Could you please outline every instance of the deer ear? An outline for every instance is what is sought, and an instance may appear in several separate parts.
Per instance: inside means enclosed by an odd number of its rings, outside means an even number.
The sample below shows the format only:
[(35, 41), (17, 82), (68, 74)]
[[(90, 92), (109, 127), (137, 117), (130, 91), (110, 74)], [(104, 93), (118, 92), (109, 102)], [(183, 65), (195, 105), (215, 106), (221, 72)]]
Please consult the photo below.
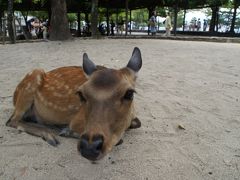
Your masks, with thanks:
[(137, 47), (135, 47), (133, 51), (132, 55), (127, 65), (127, 67), (131, 69), (135, 72), (137, 72), (141, 69), (142, 65), (142, 59), (140, 49)]
[(96, 65), (89, 59), (87, 54), (85, 52), (83, 55), (83, 70), (86, 75), (89, 76), (96, 70), (97, 70)]

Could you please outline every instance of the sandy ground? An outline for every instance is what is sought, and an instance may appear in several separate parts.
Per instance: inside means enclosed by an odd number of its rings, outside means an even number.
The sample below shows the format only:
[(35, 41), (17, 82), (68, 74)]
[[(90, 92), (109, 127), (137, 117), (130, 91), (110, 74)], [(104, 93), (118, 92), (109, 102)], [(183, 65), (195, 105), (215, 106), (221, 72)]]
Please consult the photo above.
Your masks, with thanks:
[[(0, 45), (0, 153), (0, 180), (47, 180), (106, 180), (110, 179), (117, 180), (155, 180), (164, 179), (168, 180), (185, 179), (194, 180), (201, 179), (240, 179), (240, 44), (158, 40), (77, 40), (70, 42), (53, 42), (27, 43), (12, 45)], [(57, 148), (52, 147), (41, 139), (24, 133), (19, 134), (17, 130), (4, 126), (13, 111), (12, 98), (13, 91), (25, 74), (35, 68), (42, 68), (49, 70), (62, 66), (81, 65), (83, 52), (87, 52), (92, 60), (98, 64), (103, 64), (109, 67), (119, 68), (127, 64), (134, 46), (141, 48), (143, 60), (143, 67), (139, 73), (136, 99), (137, 113), (143, 124), (140, 129), (128, 131), (125, 135), (123, 144), (114, 148), (110, 154), (96, 164), (92, 164), (77, 153), (76, 145), (78, 140), (58, 137), (61, 143)], [(182, 125), (186, 130), (177, 128)]]

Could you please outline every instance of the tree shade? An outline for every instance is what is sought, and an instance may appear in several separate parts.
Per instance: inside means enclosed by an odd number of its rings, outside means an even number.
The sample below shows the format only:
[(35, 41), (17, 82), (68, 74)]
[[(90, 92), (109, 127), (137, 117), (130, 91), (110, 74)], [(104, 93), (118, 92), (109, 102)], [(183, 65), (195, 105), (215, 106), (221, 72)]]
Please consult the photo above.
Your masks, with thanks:
[[(133, 9), (148, 8), (159, 6), (164, 7), (173, 7), (177, 6), (178, 8), (185, 9), (192, 9), (199, 8), (216, 6), (220, 6), (228, 2), (230, 0), (128, 0), (128, 9), (135, 10)], [(48, 11), (50, 7), (50, 3), (48, 2), (51, 0), (15, 0), (14, 3), (14, 10), (25, 11)], [(86, 12), (90, 13), (91, 12), (91, 8), (92, 0), (68, 0), (66, 1), (67, 5), (67, 11), (70, 12), (81, 12), (85, 13)], [(115, 9), (125, 9), (126, 1), (127, 0), (99, 0), (98, 5), (99, 7)], [(0, 5), (3, 9), (7, 10), (7, 1), (9, 0), (0, 0)], [(239, 2), (239, 0), (235, 1)]]

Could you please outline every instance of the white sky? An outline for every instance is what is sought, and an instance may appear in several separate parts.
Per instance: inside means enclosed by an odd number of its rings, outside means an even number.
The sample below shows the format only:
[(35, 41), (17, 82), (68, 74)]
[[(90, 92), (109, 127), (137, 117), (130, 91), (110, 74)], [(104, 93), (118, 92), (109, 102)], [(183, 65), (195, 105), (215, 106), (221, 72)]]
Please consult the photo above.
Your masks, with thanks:
[(188, 24), (192, 19), (192, 18), (196, 17), (197, 21), (200, 17), (200, 21), (204, 21), (202, 20), (207, 19), (206, 15), (204, 15), (206, 14), (201, 11), (190, 11), (192, 12), (187, 12), (186, 15), (186, 20)]
[[(202, 22), (203, 22), (204, 19), (208, 19), (207, 18), (204, 12), (205, 9), (200, 9), (202, 10), (189, 10), (186, 14), (186, 20), (188, 24), (190, 22), (192, 18), (196, 17), (198, 19), (199, 17)], [(219, 10), (227, 10), (226, 8), (222, 8)], [(238, 7), (237, 12), (240, 12), (240, 8), (239, 9)], [(208, 18), (210, 18), (209, 16)]]

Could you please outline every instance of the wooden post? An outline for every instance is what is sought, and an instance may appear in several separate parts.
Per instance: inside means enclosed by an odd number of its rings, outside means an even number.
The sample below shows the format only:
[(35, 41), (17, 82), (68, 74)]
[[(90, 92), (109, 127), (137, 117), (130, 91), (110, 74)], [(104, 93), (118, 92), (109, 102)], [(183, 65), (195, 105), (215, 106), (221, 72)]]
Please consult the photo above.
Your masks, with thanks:
[(78, 34), (77, 32), (79, 38), (81, 35), (81, 26), (80, 15), (81, 15), (79, 11), (77, 14), (78, 30)]
[(6, 28), (6, 18), (2, 18), (3, 24), (2, 22), (3, 26), (3, 29), (2, 27), (3, 31), (3, 35), (2, 40), (3, 40), (3, 44), (5, 44)]
[(86, 11), (85, 13), (85, 17), (86, 27), (86, 35), (89, 35), (90, 31), (90, 26), (89, 19), (89, 15)]
[(126, 15), (125, 24), (125, 34), (127, 37), (128, 31), (128, 0), (125, 0), (125, 17)]
[(109, 28), (110, 30), (109, 26), (110, 28), (109, 23), (109, 7), (107, 5), (106, 19), (107, 17), (107, 35), (108, 37), (110, 33), (109, 32)]
[(117, 36), (119, 32), (119, 19), (118, 14), (119, 16), (119, 10), (117, 8), (116, 13), (116, 22), (117, 32)]
[(132, 26), (132, 12), (130, 8), (130, 27), (129, 32), (130, 30), (130, 34), (131, 36)]
[(174, 27), (173, 32), (174, 30), (174, 36), (176, 36), (177, 24), (177, 19), (178, 11), (178, 7), (177, 4), (174, 8)]
[(4, 13), (3, 11), (0, 6), (0, 21), (1, 19), (0, 28), (1, 32), (2, 30), (2, 25), (3, 27), (2, 21), (2, 17), (3, 19)]
[(14, 13), (13, 10), (13, 0), (8, 0), (8, 14), (7, 18), (8, 22), (8, 32), (11, 43), (14, 43), (12, 44), (16, 43), (16, 38), (15, 36), (13, 23), (16, 23), (14, 22), (13, 13)]
[(99, 34), (97, 26), (98, 24), (98, 2), (100, 1), (96, 0), (91, 0), (92, 4), (91, 2), (91, 35), (93, 38), (97, 38)]
[(14, 36), (16, 42), (17, 33), (16, 28), (16, 24), (15, 20), (16, 22), (15, 16), (13, 16), (13, 20), (12, 24), (14, 31)]
[(185, 31), (185, 25), (186, 13), (186, 9), (184, 9), (184, 13), (183, 22), (183, 31)]

